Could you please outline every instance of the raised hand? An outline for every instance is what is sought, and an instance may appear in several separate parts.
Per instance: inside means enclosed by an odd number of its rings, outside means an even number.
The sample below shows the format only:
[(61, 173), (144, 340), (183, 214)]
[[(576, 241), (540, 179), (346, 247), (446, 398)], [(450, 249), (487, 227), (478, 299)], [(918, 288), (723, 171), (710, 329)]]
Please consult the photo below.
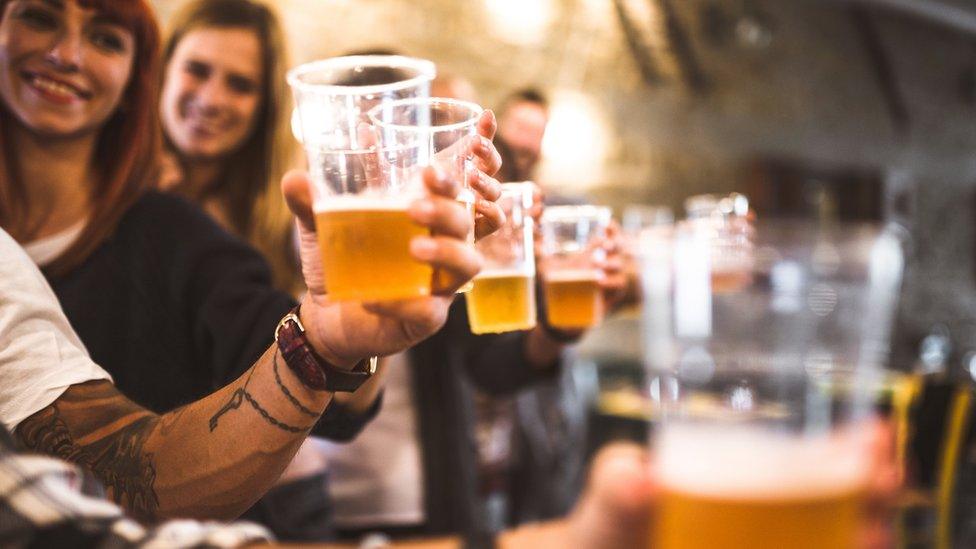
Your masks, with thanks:
[(292, 171), (283, 178), (282, 188), (289, 206), (298, 219), (301, 258), (305, 280), (309, 290), (302, 302), (301, 317), (312, 345), (325, 358), (338, 365), (351, 365), (363, 358), (375, 355), (387, 355), (406, 349), (436, 332), (445, 322), (448, 309), (457, 289), (477, 274), (481, 266), (481, 256), (464, 240), (471, 227), (471, 216), (455, 198), (459, 190), (458, 183), (447, 178), (432, 167), (423, 171), (423, 181), (428, 195), (415, 201), (407, 210), (413, 221), (429, 229), (432, 236), (415, 237), (411, 243), (411, 254), (416, 260), (428, 263), (441, 273), (430, 297), (393, 302), (376, 303), (338, 302), (330, 299), (325, 290), (319, 246), (316, 238), (309, 181), (306, 173)]

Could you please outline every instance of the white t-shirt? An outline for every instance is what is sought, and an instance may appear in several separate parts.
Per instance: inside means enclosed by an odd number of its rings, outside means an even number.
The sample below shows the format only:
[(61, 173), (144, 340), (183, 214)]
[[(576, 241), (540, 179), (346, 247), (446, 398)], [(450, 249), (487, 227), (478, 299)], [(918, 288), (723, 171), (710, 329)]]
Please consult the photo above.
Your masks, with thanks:
[(24, 244), (23, 249), (35, 264), (41, 267), (44, 267), (51, 263), (71, 246), (84, 228), (87, 221), (85, 218), (70, 227), (58, 233)]
[(111, 380), (110, 376), (90, 359), (87, 352), (68, 322), (55, 295), (38, 269), (20, 246), (4, 231), (0, 228), (0, 422), (11, 431), (24, 419), (45, 408), (58, 398), (69, 386), (93, 380)]
[(424, 523), (423, 478), (420, 446), (418, 441), (417, 422), (410, 382), (410, 370), (406, 354), (401, 352), (386, 359), (388, 372), (384, 392), (382, 408), (366, 429), (349, 444), (323, 443), (329, 464), (329, 488), (335, 511), (335, 524), (341, 528), (357, 528), (378, 525), (410, 526)]

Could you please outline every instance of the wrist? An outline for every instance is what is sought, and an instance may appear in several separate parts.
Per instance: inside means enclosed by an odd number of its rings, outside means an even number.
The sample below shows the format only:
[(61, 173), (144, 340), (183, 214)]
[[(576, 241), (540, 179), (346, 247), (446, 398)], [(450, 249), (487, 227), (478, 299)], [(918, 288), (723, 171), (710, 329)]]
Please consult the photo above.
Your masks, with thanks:
[(331, 347), (319, 336), (322, 331), (319, 326), (321, 322), (320, 317), (317, 313), (317, 306), (311, 298), (306, 294), (299, 306), (298, 316), (304, 326), (305, 336), (313, 350), (321, 357), (336, 367), (350, 372), (364, 357), (344, 357), (333, 351)]

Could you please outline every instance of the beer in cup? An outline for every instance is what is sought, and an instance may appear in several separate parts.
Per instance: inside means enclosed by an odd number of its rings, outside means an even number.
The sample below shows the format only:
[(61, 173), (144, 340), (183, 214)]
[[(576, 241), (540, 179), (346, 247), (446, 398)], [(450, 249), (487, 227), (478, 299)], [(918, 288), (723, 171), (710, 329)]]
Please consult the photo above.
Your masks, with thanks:
[(542, 236), (542, 275), (547, 322), (554, 328), (575, 330), (589, 328), (599, 323), (603, 315), (603, 302), (600, 284), (602, 277), (601, 263), (606, 256), (602, 247), (611, 218), (611, 210), (606, 207), (584, 205), (580, 206), (553, 206), (545, 209), (540, 223)]
[(892, 232), (873, 226), (759, 222), (755, 228), (755, 260), (736, 288), (716, 288), (711, 279), (712, 233), (695, 224), (679, 224), (671, 235), (646, 231), (641, 236), (644, 293), (643, 336), (651, 399), (656, 409), (652, 435), (654, 466), (661, 493), (649, 546), (656, 549), (795, 548), (856, 548), (862, 531), (867, 492), (872, 476), (873, 387), (883, 374), (902, 272), (901, 244)]
[[(472, 219), (472, 229), (468, 236), (469, 243), (474, 245), (474, 231), (473, 227), (475, 195), (467, 184), (467, 175), (476, 173), (470, 148), (472, 140), (480, 139), (477, 134), (477, 124), (484, 110), (478, 105), (470, 102), (447, 98), (416, 97), (378, 104), (368, 114), (380, 145), (384, 150), (395, 151), (398, 157), (392, 160), (403, 169), (416, 171), (418, 178), (420, 169), (432, 165), (437, 166), (456, 181), (463, 183), (463, 187), (457, 198), (464, 204)], [(470, 290), (472, 283), (468, 283), (458, 291), (463, 292)]]
[(471, 331), (476, 334), (493, 333), (530, 329), (536, 326), (535, 274), (533, 232), (533, 221), (528, 212), (532, 205), (534, 186), (530, 183), (504, 183), (498, 203), (506, 215), (505, 225), (495, 232), (477, 242), (476, 247), (484, 258), (485, 266), (473, 282), (473, 287), (465, 297)]
[(372, 107), (403, 99), (428, 96), (430, 83), (435, 75), (434, 65), (428, 61), (398, 56), (349, 56), (308, 63), (291, 70), (287, 76), (297, 102), (292, 125), (307, 154), (312, 182), (313, 207), (322, 256), (327, 293), (331, 299), (369, 301), (404, 299), (429, 295), (431, 290), (432, 269), (409, 254), (409, 241), (415, 236), (426, 234), (428, 230), (412, 222), (407, 213), (408, 205), (424, 193), (421, 181), (400, 160), (406, 156), (402, 150), (383, 149), (370, 127), (367, 113)]

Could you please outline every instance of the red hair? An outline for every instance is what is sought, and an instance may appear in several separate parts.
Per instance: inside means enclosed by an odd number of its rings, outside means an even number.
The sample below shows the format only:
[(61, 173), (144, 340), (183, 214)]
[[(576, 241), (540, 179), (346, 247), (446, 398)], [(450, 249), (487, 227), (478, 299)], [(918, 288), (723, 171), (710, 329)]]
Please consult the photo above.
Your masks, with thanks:
[[(159, 57), (160, 33), (153, 11), (146, 0), (76, 0), (79, 6), (96, 10), (132, 33), (135, 39), (135, 49), (130, 79), (118, 107), (99, 132), (93, 163), (101, 170), (90, 193), (90, 214), (86, 225), (74, 244), (45, 269), (52, 274), (61, 274), (80, 264), (115, 228), (122, 215), (143, 192), (152, 185), (158, 172), (158, 156), (160, 148), (160, 131), (156, 105), (160, 65)], [(0, 118), (0, 225), (20, 242), (30, 239), (37, 228), (28, 215), (31, 210), (25, 191), (27, 182), (16, 180), (16, 163), (6, 134), (9, 115)], [(9, 1), (0, 0), (0, 19)]]

